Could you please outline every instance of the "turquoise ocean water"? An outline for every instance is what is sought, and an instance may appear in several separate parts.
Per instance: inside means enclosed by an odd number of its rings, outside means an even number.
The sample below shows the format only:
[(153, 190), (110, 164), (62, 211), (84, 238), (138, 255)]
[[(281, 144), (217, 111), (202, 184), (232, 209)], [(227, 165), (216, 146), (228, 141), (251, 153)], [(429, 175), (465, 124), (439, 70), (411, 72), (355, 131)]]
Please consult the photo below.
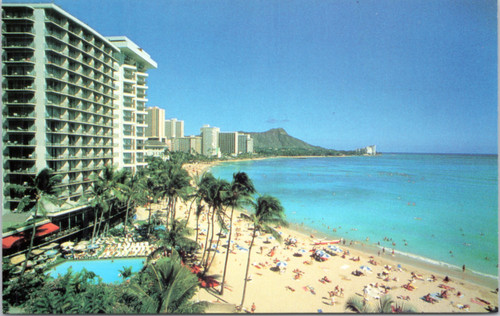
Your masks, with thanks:
[[(441, 155), (419, 154), (385, 154), (380, 156), (360, 157), (285, 159), (272, 159), (226, 163), (215, 166), (211, 170), (216, 177), (230, 180), (234, 172), (243, 171), (249, 174), (259, 193), (273, 195), (280, 199), (286, 211), (287, 219), (293, 223), (306, 226), (331, 235), (364, 242), (383, 247), (388, 251), (395, 249), (396, 253), (432, 264), (456, 266), (459, 270), (464, 263), (468, 269), (482, 275), (498, 277), (498, 164), (496, 155)], [(385, 236), (392, 241), (384, 241)]]

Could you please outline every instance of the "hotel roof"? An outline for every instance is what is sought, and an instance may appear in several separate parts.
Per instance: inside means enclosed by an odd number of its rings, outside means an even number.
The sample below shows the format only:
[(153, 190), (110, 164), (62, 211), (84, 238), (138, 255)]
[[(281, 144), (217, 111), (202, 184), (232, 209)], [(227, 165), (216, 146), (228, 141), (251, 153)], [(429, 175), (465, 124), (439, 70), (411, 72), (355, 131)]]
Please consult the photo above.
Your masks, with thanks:
[(2, 7), (26, 7), (36, 9), (52, 9), (76, 22), (86, 29), (93, 33), (96, 36), (110, 46), (116, 51), (120, 50), (114, 45), (105, 37), (85, 23), (80, 20), (64, 10), (60, 7), (52, 3), (2, 3)]
[(147, 53), (140, 47), (125, 36), (112, 36), (106, 38), (125, 53), (132, 54), (133, 58), (141, 62), (145, 62), (148, 69), (153, 68), (157, 68), (157, 63), (152, 59), (148, 53)]

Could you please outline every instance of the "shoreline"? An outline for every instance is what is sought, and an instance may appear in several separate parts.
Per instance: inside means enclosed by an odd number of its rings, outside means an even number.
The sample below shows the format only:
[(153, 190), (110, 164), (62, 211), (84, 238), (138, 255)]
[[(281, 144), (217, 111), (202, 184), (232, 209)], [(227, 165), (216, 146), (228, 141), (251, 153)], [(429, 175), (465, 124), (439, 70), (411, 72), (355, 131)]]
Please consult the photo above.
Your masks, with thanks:
[[(395, 254), (382, 254), (380, 258), (385, 258), (389, 260), (397, 260), (413, 267), (418, 270), (422, 269), (427, 271), (445, 275), (481, 286), (496, 289), (499, 285), (499, 277), (478, 271), (468, 269), (463, 273), (461, 267), (420, 255), (412, 253), (408, 253), (395, 250)], [(364, 241), (351, 239), (341, 234), (327, 233), (305, 225), (291, 222), (288, 226), (298, 233), (309, 234), (314, 234), (325, 239), (338, 239), (342, 238), (353, 242), (353, 245), (344, 245), (345, 248), (361, 251), (376, 257), (382, 248), (375, 244), (365, 243)], [(328, 158), (344, 158), (353, 156), (341, 155), (343, 156), (280, 156), (270, 157), (248, 158), (216, 161), (202, 164), (206, 165), (198, 171), (202, 174), (208, 171), (213, 167), (221, 163), (271, 159), (293, 159)]]

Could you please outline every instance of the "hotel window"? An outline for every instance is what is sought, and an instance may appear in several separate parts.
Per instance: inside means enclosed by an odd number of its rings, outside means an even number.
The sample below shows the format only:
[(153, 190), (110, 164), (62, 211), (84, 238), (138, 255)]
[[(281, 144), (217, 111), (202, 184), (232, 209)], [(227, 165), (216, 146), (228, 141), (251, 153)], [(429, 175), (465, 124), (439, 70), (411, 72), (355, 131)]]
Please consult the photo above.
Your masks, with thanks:
[(131, 150), (132, 148), (132, 140), (130, 139), (125, 139), (123, 140), (124, 144), (123, 148), (126, 150)]

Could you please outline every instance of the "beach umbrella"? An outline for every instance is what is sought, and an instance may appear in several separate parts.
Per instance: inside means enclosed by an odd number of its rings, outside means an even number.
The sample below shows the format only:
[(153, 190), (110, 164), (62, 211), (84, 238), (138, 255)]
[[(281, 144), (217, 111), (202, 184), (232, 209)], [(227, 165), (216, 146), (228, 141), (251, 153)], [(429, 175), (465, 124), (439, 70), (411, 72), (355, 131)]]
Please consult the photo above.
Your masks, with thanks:
[(298, 248), (297, 253), (304, 254), (308, 252), (304, 249), (299, 249)]
[(76, 251), (83, 251), (85, 250), (87, 246), (82, 244), (79, 244), (73, 248)]
[(320, 257), (322, 258), (326, 258), (326, 259), (330, 258), (330, 255), (326, 253), (322, 256)]
[(68, 248), (74, 246), (75, 243), (71, 241), (65, 241), (67, 242), (63, 242), (61, 245), (61, 247), (66, 248)]
[(41, 254), (44, 253), (44, 250), (40, 249), (36, 249), (32, 251), (32, 255), (33, 253), (36, 257), (37, 256)]
[(26, 260), (26, 258), (25, 254), (22, 254), (11, 258), (10, 261), (13, 265), (16, 265)]
[(324, 257), (326, 254), (327, 253), (322, 250), (316, 250), (315, 255), (320, 257)]
[(360, 269), (368, 272), (372, 272), (371, 268), (367, 266), (363, 265), (359, 267), (361, 268)]
[(81, 241), (77, 244), (80, 245), (88, 245), (90, 242), (86, 240), (82, 240), (84, 241)]
[(291, 243), (296, 243), (297, 241), (297, 239), (295, 238), (290, 238), (289, 241)]
[(276, 265), (276, 267), (281, 268), (279, 269), (285, 268), (287, 267), (287, 263), (283, 261), (279, 261)]
[(52, 249), (54, 248), (58, 246), (59, 246), (59, 244), (54, 242), (55, 243), (52, 243), (48, 245), (42, 247), (39, 249), (48, 250)]
[(329, 244), (328, 249), (334, 252), (339, 253), (343, 252), (344, 251), (337, 246), (335, 245), (330, 245)]
[(44, 253), (48, 256), (53, 256), (58, 253), (58, 251), (53, 249), (54, 250), (49, 250)]

